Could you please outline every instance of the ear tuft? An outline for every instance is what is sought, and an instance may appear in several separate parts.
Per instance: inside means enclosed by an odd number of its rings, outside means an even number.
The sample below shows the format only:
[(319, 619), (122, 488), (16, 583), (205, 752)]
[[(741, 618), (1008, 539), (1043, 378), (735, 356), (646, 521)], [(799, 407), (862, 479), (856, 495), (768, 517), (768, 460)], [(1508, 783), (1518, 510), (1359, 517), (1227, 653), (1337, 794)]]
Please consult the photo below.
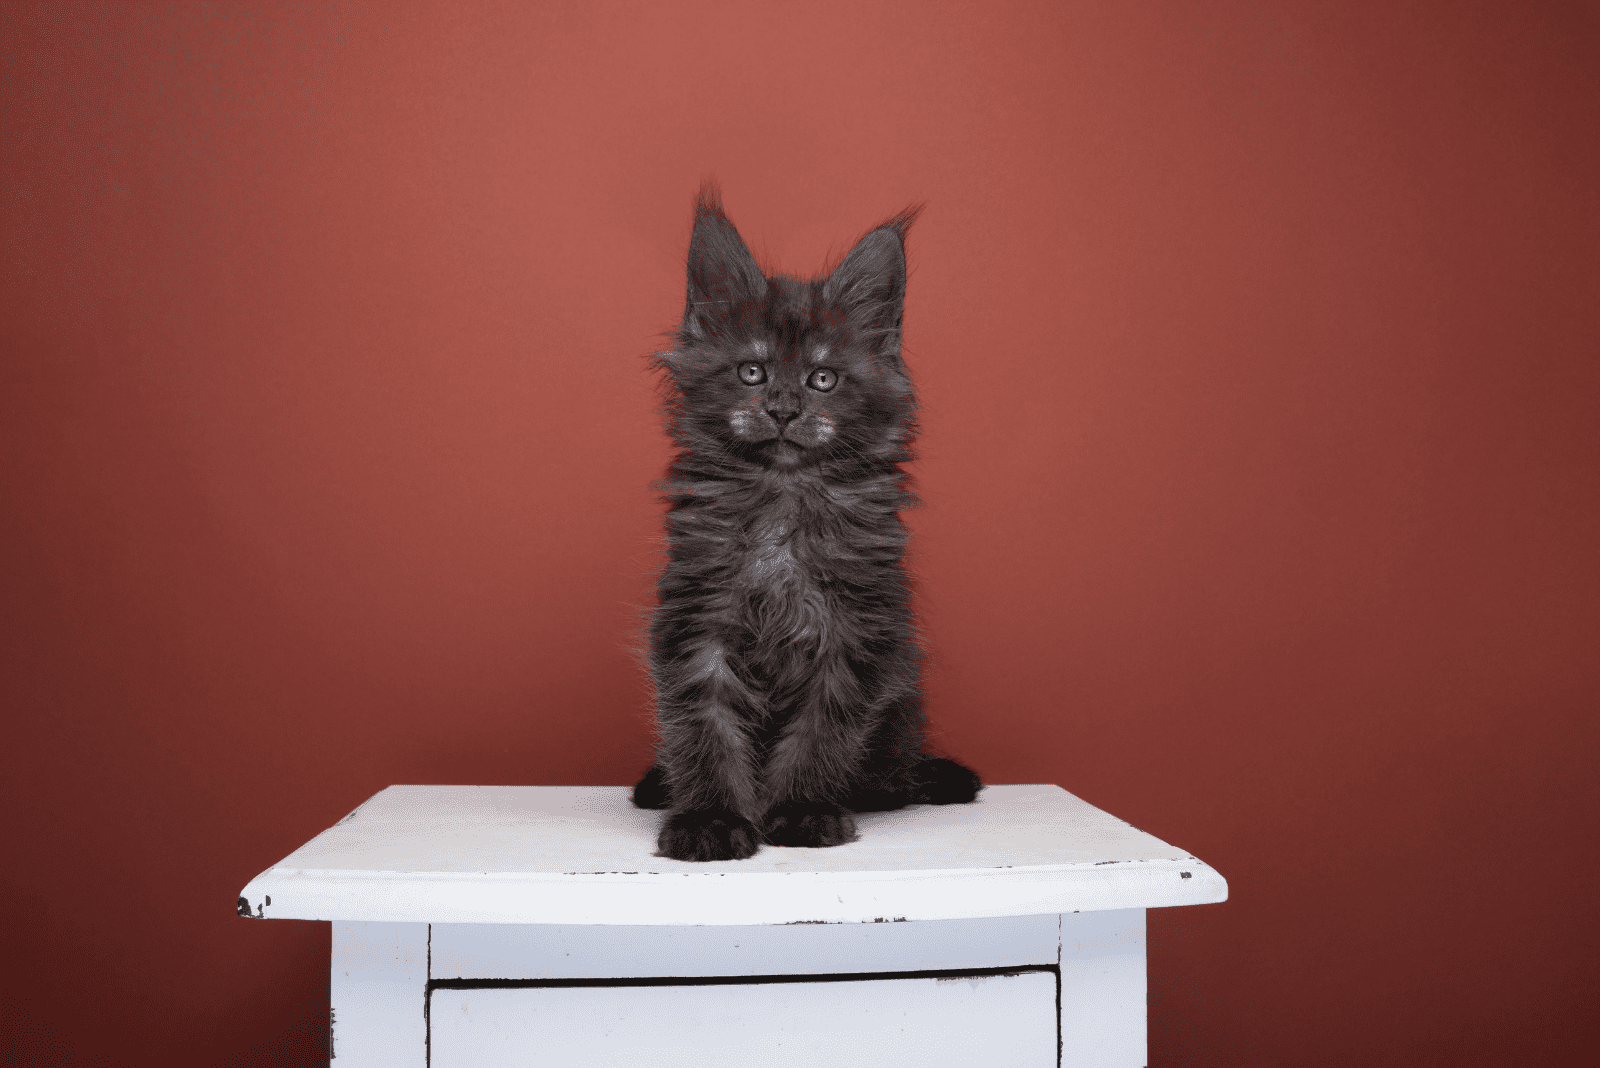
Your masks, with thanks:
[(687, 298), (683, 328), (692, 339), (703, 340), (718, 333), (731, 319), (735, 304), (762, 299), (767, 289), (766, 279), (736, 229), (723, 212), (719, 190), (713, 182), (706, 182), (696, 197), (694, 222), (687, 265)]
[(875, 228), (860, 239), (823, 284), (823, 297), (842, 308), (869, 334), (878, 337), (880, 351), (898, 352), (906, 282), (905, 235), (922, 208), (914, 205)]

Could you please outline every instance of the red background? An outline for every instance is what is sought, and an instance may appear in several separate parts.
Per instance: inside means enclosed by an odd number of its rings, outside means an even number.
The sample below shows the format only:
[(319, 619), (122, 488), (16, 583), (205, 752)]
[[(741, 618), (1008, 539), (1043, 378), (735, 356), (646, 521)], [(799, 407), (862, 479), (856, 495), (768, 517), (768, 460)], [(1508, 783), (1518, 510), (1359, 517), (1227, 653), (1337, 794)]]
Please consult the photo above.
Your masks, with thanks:
[(1231, 882), (1229, 903), (1151, 914), (1152, 1065), (1592, 1064), (1593, 927), (1599, 484), (1596, 183), (1600, 29), (1592, 4), (1264, 3), (713, 4), (112, 4), (4, 8), (3, 561), (8, 1055), (18, 1064), (300, 1065), (325, 1058), (327, 926), (239, 920), (233, 902), (244, 882), (388, 783), (625, 784), (649, 762), (648, 690), (629, 652), (660, 556), (659, 506), (648, 487), (667, 457), (644, 359), (680, 312), (691, 196), (703, 175), (721, 179), (730, 214), (766, 262), (806, 274), (909, 201), (929, 204), (912, 234), (907, 351), (926, 406), (915, 563), (934, 661), (928, 684), (940, 744), (997, 782), (1054, 782), (1213, 863)]

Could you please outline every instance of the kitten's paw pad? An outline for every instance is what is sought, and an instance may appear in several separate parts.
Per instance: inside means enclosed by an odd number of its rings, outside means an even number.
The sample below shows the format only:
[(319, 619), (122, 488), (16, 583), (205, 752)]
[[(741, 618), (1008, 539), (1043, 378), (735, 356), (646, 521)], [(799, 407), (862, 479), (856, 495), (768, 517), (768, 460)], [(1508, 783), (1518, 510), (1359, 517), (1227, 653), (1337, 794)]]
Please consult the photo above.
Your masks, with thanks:
[(826, 803), (793, 802), (775, 806), (766, 816), (764, 833), (765, 841), (771, 845), (816, 848), (837, 846), (857, 839), (854, 819), (838, 805)]
[(663, 770), (658, 764), (650, 768), (642, 779), (633, 788), (631, 798), (633, 806), (643, 809), (664, 809), (671, 806), (671, 794)]
[(968, 803), (974, 800), (983, 784), (976, 773), (954, 761), (944, 758), (930, 758), (922, 761), (914, 771), (918, 781), (917, 800), (922, 803), (939, 805)]
[(723, 810), (673, 812), (665, 819), (658, 838), (658, 856), (679, 860), (698, 862), (744, 859), (756, 854), (762, 839), (753, 823), (734, 812)]

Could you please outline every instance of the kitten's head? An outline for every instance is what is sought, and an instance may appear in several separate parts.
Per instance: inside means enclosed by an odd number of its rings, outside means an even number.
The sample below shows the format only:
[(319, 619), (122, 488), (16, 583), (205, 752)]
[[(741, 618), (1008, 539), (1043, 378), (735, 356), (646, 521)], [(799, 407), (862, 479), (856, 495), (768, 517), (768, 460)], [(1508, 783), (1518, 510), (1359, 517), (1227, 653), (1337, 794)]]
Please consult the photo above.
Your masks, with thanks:
[(676, 389), (670, 418), (677, 441), (692, 451), (731, 454), (771, 467), (793, 468), (834, 457), (877, 458), (891, 463), (908, 458), (915, 411), (913, 389), (899, 352), (906, 275), (903, 238), (917, 212), (907, 211), (866, 234), (828, 276), (807, 280), (763, 273), (724, 212), (713, 186), (699, 193), (689, 256), (686, 312), (673, 348), (658, 357)]

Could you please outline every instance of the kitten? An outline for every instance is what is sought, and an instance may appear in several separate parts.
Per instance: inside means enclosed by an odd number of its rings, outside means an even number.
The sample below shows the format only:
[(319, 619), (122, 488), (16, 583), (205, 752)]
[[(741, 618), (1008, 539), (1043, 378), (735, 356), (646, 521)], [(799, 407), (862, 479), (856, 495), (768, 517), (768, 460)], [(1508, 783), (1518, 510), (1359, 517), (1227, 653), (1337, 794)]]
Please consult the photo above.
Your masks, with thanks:
[(916, 405), (899, 346), (906, 274), (903, 239), (917, 211), (904, 212), (865, 235), (826, 279), (764, 275), (722, 208), (714, 186), (698, 195), (689, 254), (687, 307), (673, 347), (655, 357), (667, 388), (666, 422), (679, 452), (664, 481), (671, 560), (661, 577), (649, 651), (658, 704), (659, 760), (632, 791), (635, 806), (670, 809), (659, 832), (659, 855), (693, 862), (751, 857), (761, 844), (824, 847), (855, 840), (853, 812), (972, 801), (982, 784), (969, 768), (925, 755), (921, 659), (901, 557), (909, 531), (896, 512), (919, 503), (899, 465), (912, 458)]

